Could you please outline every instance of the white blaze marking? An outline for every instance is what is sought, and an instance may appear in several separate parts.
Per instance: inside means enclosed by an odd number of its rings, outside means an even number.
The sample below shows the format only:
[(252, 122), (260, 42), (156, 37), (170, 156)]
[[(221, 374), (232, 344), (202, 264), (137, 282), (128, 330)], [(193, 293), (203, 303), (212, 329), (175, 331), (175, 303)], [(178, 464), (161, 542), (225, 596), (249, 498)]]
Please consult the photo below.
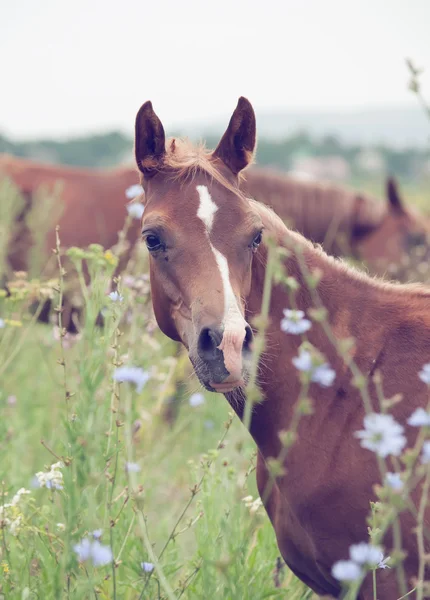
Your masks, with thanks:
[(210, 239), (210, 233), (213, 225), (214, 215), (219, 208), (213, 201), (206, 186), (200, 185), (196, 187), (199, 195), (200, 203), (197, 212), (197, 217), (201, 219), (205, 225), (209, 244), (215, 258), (220, 274), (223, 285), (224, 301), (224, 315), (223, 320), (224, 332), (222, 341), (219, 347), (224, 352), (224, 361), (227, 369), (233, 377), (238, 379), (241, 377), (242, 363), (242, 347), (245, 336), (245, 331), (246, 323), (239, 308), (230, 280), (229, 268), (227, 259), (222, 253), (213, 246)]
[(199, 207), (197, 213), (198, 218), (202, 220), (206, 227), (208, 233), (210, 233), (213, 225), (214, 215), (218, 208), (218, 207), (213, 201), (206, 186), (200, 185), (196, 187), (199, 194), (200, 202)]

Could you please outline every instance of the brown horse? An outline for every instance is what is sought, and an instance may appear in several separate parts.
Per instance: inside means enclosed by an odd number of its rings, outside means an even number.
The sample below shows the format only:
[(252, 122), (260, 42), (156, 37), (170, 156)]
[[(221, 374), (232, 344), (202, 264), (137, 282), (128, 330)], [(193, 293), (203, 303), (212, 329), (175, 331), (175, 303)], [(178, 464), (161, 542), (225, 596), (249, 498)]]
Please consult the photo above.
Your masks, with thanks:
[[(79, 169), (54, 165), (48, 165), (3, 154), (0, 158), (0, 176), (7, 176), (18, 188), (24, 198), (25, 203), (19, 218), (20, 224), (16, 232), (16, 238), (12, 241), (9, 262), (12, 269), (18, 271), (28, 270), (28, 257), (33, 241), (26, 223), (26, 215), (38, 200), (38, 195), (41, 191), (47, 195), (55, 193), (56, 187), (60, 184), (60, 200), (63, 209), (59, 220), (50, 227), (45, 238), (45, 252), (50, 256), (55, 245), (55, 226), (59, 224), (62, 245), (66, 248), (73, 246), (85, 247), (92, 243), (99, 243), (108, 249), (117, 241), (118, 230), (126, 217), (125, 202), (125, 190), (138, 182), (138, 176), (135, 169), (123, 168), (104, 170)], [(138, 229), (136, 224), (129, 232), (129, 243), (134, 244), (137, 238)]]
[[(322, 274), (317, 290), (327, 310), (329, 323), (336, 339), (354, 337), (354, 361), (367, 379), (374, 411), (379, 404), (373, 377), (376, 369), (382, 376), (386, 398), (401, 392), (406, 400), (395, 405), (393, 416), (402, 424), (416, 407), (427, 405), (428, 391), (417, 375), (424, 362), (430, 362), (430, 289), (415, 285), (397, 286), (368, 278), (321, 251), (299, 234), (290, 231), (270, 209), (245, 197), (239, 186), (239, 174), (252, 160), (256, 134), (254, 110), (247, 100), (241, 97), (228, 127), (216, 150), (211, 153), (176, 139), (166, 141), (163, 127), (148, 101), (140, 108), (136, 120), (135, 154), (145, 192), (146, 206), (142, 222), (142, 235), (149, 252), (152, 299), (157, 322), (165, 335), (184, 344), (201, 384), (209, 391), (221, 392), (242, 419), (246, 404), (246, 389), (253, 352), (253, 332), (249, 323), (261, 312), (268, 248), (265, 238), (271, 238), (288, 250), (284, 268), (300, 285), (295, 307), (308, 314), (314, 303), (302, 266)], [(347, 557), (349, 545), (368, 539), (366, 519), (370, 501), (375, 499), (373, 485), (381, 480), (375, 454), (362, 448), (353, 433), (363, 428), (363, 401), (346, 364), (328, 340), (321, 324), (315, 321), (307, 335), (310, 342), (324, 355), (337, 375), (327, 388), (311, 382), (308, 394), (315, 398), (313, 414), (299, 421), (297, 440), (286, 457), (284, 473), (278, 476), (269, 496), (263, 499), (269, 479), (268, 463), (282, 454), (281, 433), (289, 430), (301, 388), (298, 372), (291, 360), (298, 354), (301, 338), (280, 330), (283, 309), (291, 308), (291, 297), (284, 285), (276, 285), (272, 292), (267, 333), (270, 348), (260, 361), (258, 382), (265, 401), (254, 406), (249, 430), (258, 447), (257, 484), (275, 531), (282, 556), (294, 573), (317, 593), (340, 597), (340, 583), (330, 574), (334, 562)], [(408, 581), (417, 574), (418, 564), (414, 522), (405, 512), (401, 518), (403, 546), (408, 555), (404, 563)], [(395, 568), (377, 571), (378, 600), (394, 600), (400, 596)], [(367, 576), (360, 592), (360, 600), (373, 599), (372, 581)], [(406, 434), (410, 445), (415, 438), (410, 426)], [(384, 542), (389, 550), (393, 540), (387, 535)]]
[[(410, 269), (423, 260), (423, 255), (413, 256), (415, 248), (422, 247), (427, 254), (430, 249), (430, 218), (419, 215), (413, 210), (407, 208), (401, 198), (394, 178), (388, 178), (386, 186), (386, 200), (385, 204), (373, 197), (336, 184), (300, 181), (277, 170), (253, 168), (246, 170), (241, 188), (247, 195), (271, 207), (286, 223), (312, 241), (322, 244), (327, 253), (337, 256), (353, 256), (357, 259), (366, 263), (371, 273), (382, 275), (387, 272), (398, 280), (406, 280), (413, 275)], [(400, 266), (405, 257), (409, 257), (409, 268), (400, 270)]]

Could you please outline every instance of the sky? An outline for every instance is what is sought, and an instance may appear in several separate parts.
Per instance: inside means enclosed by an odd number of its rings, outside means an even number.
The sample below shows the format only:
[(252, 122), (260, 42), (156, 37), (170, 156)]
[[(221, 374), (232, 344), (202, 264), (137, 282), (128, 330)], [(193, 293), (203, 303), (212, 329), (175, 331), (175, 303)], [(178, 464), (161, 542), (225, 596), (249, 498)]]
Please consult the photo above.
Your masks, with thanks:
[(0, 132), (16, 139), (29, 139), (41, 136), (63, 138), (115, 129), (131, 134), (137, 109), (149, 98), (166, 127), (183, 126), (194, 121), (211, 122), (229, 118), (241, 94), (249, 98), (257, 112), (273, 110), (342, 110), (381, 106), (416, 106), (417, 100), (407, 88), (408, 79), (405, 58), (409, 57), (426, 70), (422, 78), (423, 89), (430, 100), (430, 0), (215, 0), (76, 0), (67, 3), (56, 0), (5, 0), (0, 7), (0, 54), (1, 58)]

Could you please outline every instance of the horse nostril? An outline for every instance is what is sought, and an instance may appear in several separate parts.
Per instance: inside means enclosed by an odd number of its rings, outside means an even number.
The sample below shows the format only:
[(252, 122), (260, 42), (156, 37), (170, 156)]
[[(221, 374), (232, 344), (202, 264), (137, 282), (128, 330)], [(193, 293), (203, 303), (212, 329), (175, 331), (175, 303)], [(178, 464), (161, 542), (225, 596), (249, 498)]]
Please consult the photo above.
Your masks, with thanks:
[(245, 328), (246, 335), (243, 344), (243, 351), (246, 352), (250, 352), (252, 349), (253, 333), (251, 328), (248, 324)]
[(222, 338), (222, 332), (215, 329), (207, 328), (203, 328), (200, 333), (198, 341), (198, 353), (201, 358), (207, 360), (214, 360), (220, 353), (218, 347), (221, 342)]

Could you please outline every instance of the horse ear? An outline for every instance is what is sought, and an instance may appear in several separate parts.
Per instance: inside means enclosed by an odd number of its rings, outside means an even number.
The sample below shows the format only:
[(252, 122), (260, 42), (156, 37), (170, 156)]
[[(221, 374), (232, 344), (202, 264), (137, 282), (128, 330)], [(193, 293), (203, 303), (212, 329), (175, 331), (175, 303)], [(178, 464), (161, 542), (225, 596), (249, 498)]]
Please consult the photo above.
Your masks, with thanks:
[(227, 129), (212, 156), (219, 157), (233, 173), (237, 174), (249, 164), (252, 162), (256, 141), (256, 122), (254, 110), (250, 102), (245, 97), (240, 97), (236, 108), (232, 116)]
[(405, 214), (406, 211), (404, 207), (403, 202), (399, 193), (397, 183), (394, 177), (389, 177), (387, 180), (386, 190), (387, 188), (387, 198), (390, 210), (398, 214)]
[(147, 101), (142, 105), (137, 114), (135, 125), (135, 155), (137, 166), (147, 180), (155, 175), (161, 166), (165, 155), (165, 134), (163, 126), (160, 120), (154, 111), (151, 102)]

